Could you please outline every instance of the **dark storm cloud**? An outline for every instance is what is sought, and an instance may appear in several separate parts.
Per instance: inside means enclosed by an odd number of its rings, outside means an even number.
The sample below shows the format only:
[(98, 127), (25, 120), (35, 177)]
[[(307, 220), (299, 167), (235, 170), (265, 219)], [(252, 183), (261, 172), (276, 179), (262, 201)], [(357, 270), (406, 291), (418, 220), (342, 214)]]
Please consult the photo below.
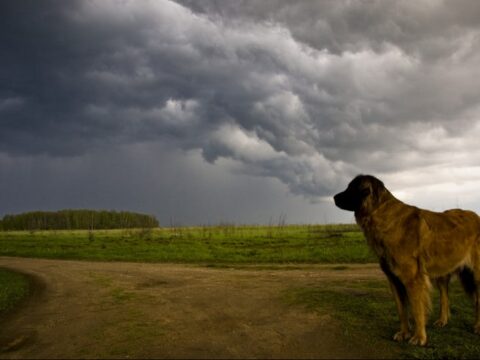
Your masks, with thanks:
[(60, 157), (85, 154), (99, 148), (151, 141), (167, 142), (180, 149), (200, 149), (207, 162), (229, 159), (233, 171), (278, 179), (289, 187), (292, 192), (313, 198), (329, 195), (355, 173), (369, 171), (388, 174), (422, 166), (449, 156), (466, 166), (472, 163), (472, 156), (480, 150), (474, 141), (480, 132), (478, 124), (480, 89), (474, 81), (480, 74), (479, 4), (475, 2), (454, 2), (348, 1), (254, 1), (236, 2), (101, 1), (2, 2), (0, 29), (0, 151), (10, 155), (47, 155)]
[(454, 1), (422, 1), (413, 3), (400, 1), (384, 0), (354, 1), (311, 1), (267, 0), (263, 1), (243, 0), (228, 2), (217, 0), (196, 1), (192, 0), (179, 0), (179, 2), (199, 13), (209, 16), (220, 16), (221, 18), (276, 22), (288, 28), (294, 38), (319, 50), (325, 49), (332, 53), (340, 54), (347, 50), (356, 51), (368, 48), (379, 50), (388, 43), (396, 45), (406, 52), (417, 55), (440, 55), (443, 48), (449, 54), (464, 31), (478, 28), (478, 19), (480, 15), (480, 7), (473, 1), (468, 0)]

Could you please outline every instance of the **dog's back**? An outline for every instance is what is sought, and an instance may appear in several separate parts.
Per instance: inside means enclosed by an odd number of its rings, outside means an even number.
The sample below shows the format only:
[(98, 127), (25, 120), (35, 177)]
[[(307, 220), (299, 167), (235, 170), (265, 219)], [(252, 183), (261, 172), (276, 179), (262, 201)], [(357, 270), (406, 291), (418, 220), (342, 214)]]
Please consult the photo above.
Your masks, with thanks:
[(424, 210), (419, 211), (421, 219), (419, 232), (420, 238), (420, 251), (424, 252), (425, 267), (429, 275), (434, 277), (443, 275), (465, 265), (471, 265), (473, 258), (472, 253), (476, 248), (474, 245), (478, 243), (480, 232), (480, 219), (474, 212), (457, 209), (452, 209), (441, 213)]

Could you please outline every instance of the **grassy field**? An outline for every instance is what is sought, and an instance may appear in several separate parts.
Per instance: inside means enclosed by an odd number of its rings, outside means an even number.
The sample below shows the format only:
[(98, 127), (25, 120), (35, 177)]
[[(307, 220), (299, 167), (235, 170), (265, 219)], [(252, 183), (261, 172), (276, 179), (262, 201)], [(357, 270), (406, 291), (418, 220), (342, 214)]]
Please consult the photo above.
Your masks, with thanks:
[(0, 269), (0, 316), (4, 314), (8, 311), (12, 309), (19, 302), (28, 295), (29, 291), (29, 284), (28, 280), (24, 275), (20, 274), (1, 268)]
[(480, 344), (479, 337), (473, 333), (473, 325), (474, 317), (472, 301), (466, 296), (456, 278), (451, 285), (450, 295), (452, 316), (448, 325), (444, 328), (435, 328), (432, 323), (438, 318), (439, 310), (438, 291), (433, 291), (433, 308), (427, 328), (428, 342), (426, 347), (411, 346), (406, 343), (400, 344), (392, 341), (393, 334), (399, 329), (399, 322), (394, 302), (386, 281), (355, 281), (339, 283), (331, 282), (328, 286), (291, 289), (284, 294), (285, 301), (293, 306), (302, 306), (311, 311), (328, 312), (340, 321), (344, 333), (354, 345), (368, 343), (373, 350), (381, 350), (385, 353), (391, 353), (397, 357), (408, 358), (437, 359), (458, 358), (471, 359), (480, 357)]
[(376, 261), (366, 244), (363, 235), (356, 225), (332, 225), (242, 226), (225, 225), (223, 226), (144, 229), (128, 230), (66, 231), (12, 231), (0, 232), (0, 255), (10, 256), (117, 261), (168, 262), (213, 264), (304, 263), (363, 263)]
[[(75, 231), (28, 231), (0, 232), (0, 255), (9, 256), (117, 261), (192, 263), (210, 266), (219, 266), (235, 264), (345, 263), (334, 267), (338, 272), (348, 268), (348, 263), (365, 263), (377, 261), (368, 248), (362, 234), (356, 225), (241, 226), (225, 225), (223, 226), (121, 230)], [(284, 294), (285, 301), (292, 306), (298, 306), (322, 313), (330, 313), (340, 322), (345, 336), (353, 345), (369, 343), (373, 349), (380, 349), (384, 352), (408, 358), (478, 358), (480, 354), (480, 343), (477, 336), (472, 333), (473, 313), (471, 301), (463, 293), (457, 281), (453, 282), (450, 296), (452, 303), (452, 320), (446, 328), (438, 329), (431, 325), (438, 315), (438, 294), (434, 291), (434, 309), (428, 329), (429, 342), (427, 347), (423, 348), (394, 343), (391, 339), (398, 326), (398, 320), (393, 300), (386, 281), (352, 281), (339, 283), (332, 281), (319, 287), (297, 288), (291, 289)], [(0, 314), (11, 307), (28, 292), (28, 284), (23, 276), (0, 269)]]

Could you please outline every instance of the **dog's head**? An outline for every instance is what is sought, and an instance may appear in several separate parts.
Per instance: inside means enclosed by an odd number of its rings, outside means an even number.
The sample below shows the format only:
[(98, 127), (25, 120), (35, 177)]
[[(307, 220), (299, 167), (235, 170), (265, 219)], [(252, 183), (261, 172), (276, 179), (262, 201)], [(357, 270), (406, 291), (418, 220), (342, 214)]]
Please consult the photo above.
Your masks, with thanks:
[(370, 175), (357, 175), (349, 184), (346, 190), (333, 196), (336, 206), (344, 210), (353, 211), (357, 212), (362, 209), (371, 210), (379, 203), (381, 195), (385, 192), (386, 189), (382, 181)]

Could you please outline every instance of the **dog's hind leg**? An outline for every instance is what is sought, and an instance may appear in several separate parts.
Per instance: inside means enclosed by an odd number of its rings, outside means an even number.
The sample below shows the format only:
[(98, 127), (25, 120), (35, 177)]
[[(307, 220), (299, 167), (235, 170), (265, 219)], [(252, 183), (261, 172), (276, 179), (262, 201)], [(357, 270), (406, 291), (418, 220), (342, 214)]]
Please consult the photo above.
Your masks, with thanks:
[(436, 278), (436, 283), (439, 290), (440, 296), (440, 314), (439, 319), (433, 324), (438, 327), (444, 327), (448, 322), (449, 317), (450, 313), (449, 308), (448, 287), (451, 275), (449, 273), (448, 275)]
[(466, 293), (473, 298), (474, 302), (475, 314), (475, 318), (474, 331), (476, 334), (480, 334), (480, 293), (478, 283), (478, 279), (480, 279), (480, 269), (473, 270), (469, 268), (465, 267), (458, 272), (459, 278)]
[(473, 297), (474, 299), (475, 314), (474, 333), (476, 334), (480, 334), (480, 295), (478, 289), (478, 287)]
[(409, 329), (408, 314), (408, 301), (407, 297), (406, 288), (400, 280), (390, 269), (385, 259), (381, 259), (380, 264), (381, 268), (387, 277), (389, 282), (390, 288), (394, 297), (400, 321), (400, 330), (394, 335), (393, 339), (396, 341), (403, 341), (409, 339), (411, 336)]
[[(480, 295), (478, 289), (478, 280), (476, 280), (480, 278), (480, 271), (475, 271), (475, 275), (467, 275), (469, 270), (465, 269), (459, 275), (461, 279), (463, 286), (466, 291), (472, 295), (475, 308), (475, 323), (473, 326), (473, 330), (476, 334), (480, 334)], [(469, 281), (468, 278), (471, 278), (469, 285), (465, 284)], [(470, 286), (470, 289), (467, 287)]]

